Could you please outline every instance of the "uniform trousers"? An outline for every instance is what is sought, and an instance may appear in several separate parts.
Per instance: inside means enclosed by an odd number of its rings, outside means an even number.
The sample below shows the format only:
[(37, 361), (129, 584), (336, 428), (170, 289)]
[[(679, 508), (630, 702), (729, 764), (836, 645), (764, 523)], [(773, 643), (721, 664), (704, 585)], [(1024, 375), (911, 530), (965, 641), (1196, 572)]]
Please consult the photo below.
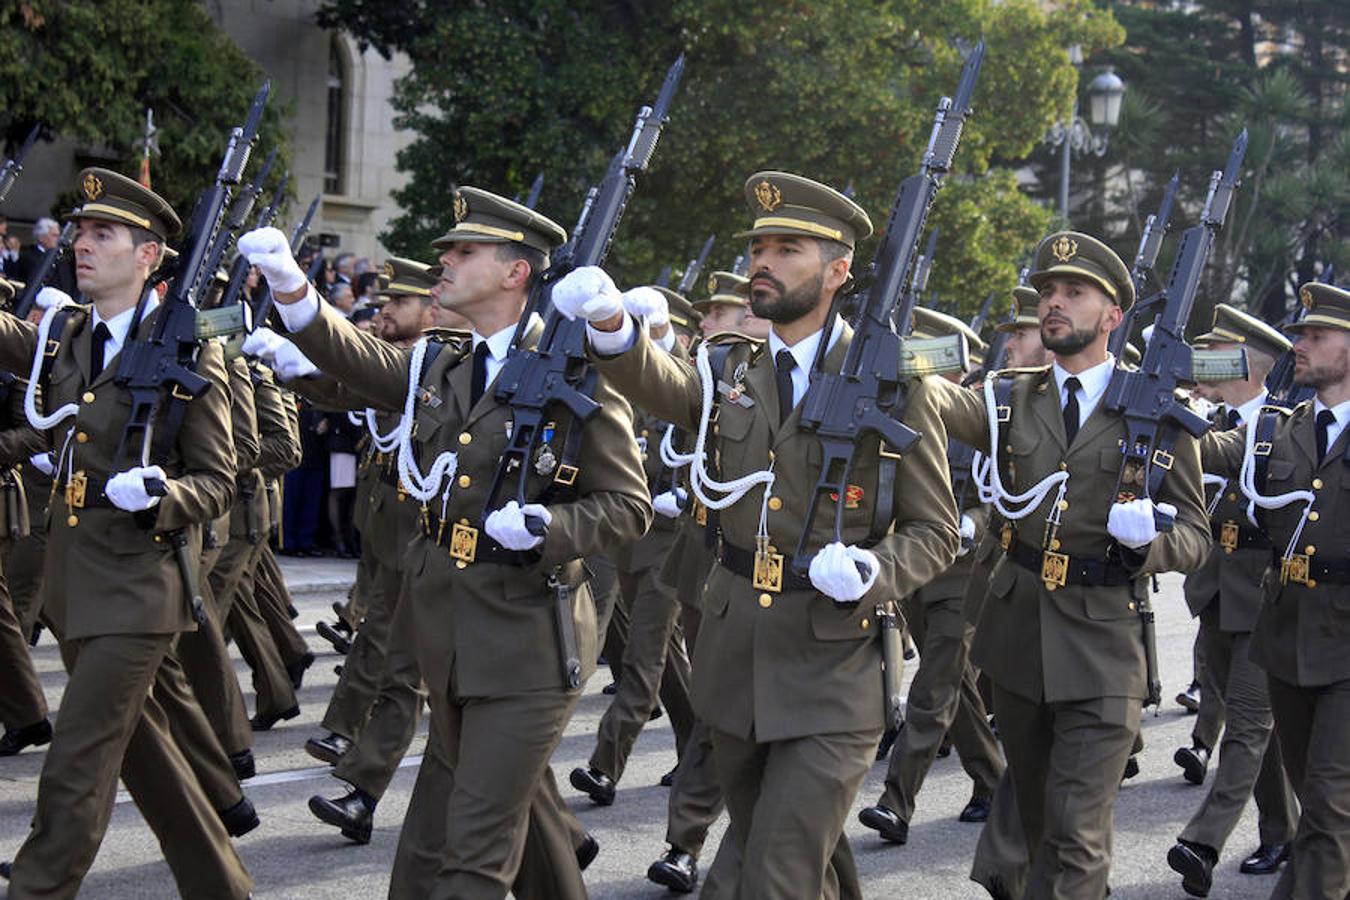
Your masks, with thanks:
[(296, 706), (297, 700), (282, 658), (257, 607), (252, 590), (241, 590), (246, 575), (251, 572), (264, 544), (250, 544), (244, 537), (229, 538), (209, 576), (209, 580), (219, 619), (226, 624), (242, 655), (252, 671), (252, 681), (255, 692), (255, 714), (262, 716), (278, 715)]
[[(350, 649), (343, 661), (343, 669), (325, 712), (322, 724), (325, 729), (353, 740), (360, 735), (381, 688), (381, 681), (384, 676), (391, 621), (398, 606), (400, 572), (374, 561), (367, 591), (368, 603), (365, 621), (352, 640)], [(410, 687), (415, 691), (418, 685), (414, 682)]]
[(217, 609), (209, 593), (209, 579), (203, 579), (203, 611), (206, 621), (199, 623), (197, 631), (180, 634), (176, 647), (178, 660), (201, 710), (225, 752), (231, 755), (242, 753), (253, 746), (253, 737), (239, 680), (225, 644)]
[[(47, 716), (48, 709), (45, 697), (32, 660), (27, 638), (30, 632), (25, 630), (15, 610), (4, 575), (0, 575), (0, 722), (6, 730), (17, 729), (36, 724)], [(0, 554), (4, 553), (11, 542), (0, 539)]]

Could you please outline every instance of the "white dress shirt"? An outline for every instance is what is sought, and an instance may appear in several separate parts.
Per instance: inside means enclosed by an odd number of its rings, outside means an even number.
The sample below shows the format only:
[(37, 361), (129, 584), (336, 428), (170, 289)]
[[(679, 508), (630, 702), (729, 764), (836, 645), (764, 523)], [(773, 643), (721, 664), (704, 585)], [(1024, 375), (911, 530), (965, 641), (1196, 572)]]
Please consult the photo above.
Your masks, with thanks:
[[(770, 331), (768, 339), (768, 347), (770, 358), (776, 367), (777, 354), (781, 350), (786, 349), (791, 353), (796, 364), (791, 373), (793, 388), (793, 407), (799, 404), (809, 386), (811, 369), (824, 329), (820, 329), (789, 347), (777, 334), (775, 330)], [(836, 316), (833, 323), (827, 350), (832, 349), (841, 334), (841, 320)]]
[(473, 348), (475, 352), (481, 343), (487, 342), (488, 354), (486, 360), (486, 385), (492, 385), (500, 372), (503, 366), (511, 345), (511, 339), (515, 331), (516, 326), (514, 323), (488, 337), (481, 336), (475, 329), (472, 333)]
[(1052, 370), (1059, 392), (1061, 410), (1068, 403), (1068, 393), (1065, 387), (1066, 380), (1071, 377), (1076, 377), (1080, 384), (1077, 394), (1079, 405), (1079, 423), (1080, 427), (1085, 423), (1099, 402), (1105, 391), (1115, 366), (1115, 358), (1109, 353), (1105, 361), (1075, 375), (1064, 369), (1057, 361), (1053, 363)]
[(1322, 402), (1320, 398), (1314, 398), (1314, 417), (1329, 408), (1335, 417), (1335, 421), (1328, 428), (1327, 448), (1329, 452), (1335, 445), (1339, 437), (1350, 422), (1350, 400), (1344, 401), (1333, 407), (1329, 407)]
[(1268, 398), (1268, 393), (1262, 390), (1258, 395), (1236, 407), (1238, 415), (1238, 425), (1244, 425), (1250, 423), (1257, 415), (1261, 406), (1265, 405)]

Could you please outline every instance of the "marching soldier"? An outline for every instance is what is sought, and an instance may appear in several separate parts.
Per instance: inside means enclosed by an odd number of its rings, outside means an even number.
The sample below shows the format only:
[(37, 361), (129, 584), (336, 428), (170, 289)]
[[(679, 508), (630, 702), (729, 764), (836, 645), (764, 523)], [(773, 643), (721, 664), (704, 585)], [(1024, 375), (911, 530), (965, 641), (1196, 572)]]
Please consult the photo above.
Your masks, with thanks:
[[(731, 832), (742, 855), (738, 897), (818, 897), (835, 887), (831, 859), (852, 802), (873, 758), (884, 722), (880, 643), (872, 620), (877, 598), (908, 594), (949, 565), (957, 548), (956, 520), (942, 456), (945, 434), (927, 381), (910, 384), (904, 421), (926, 436), (902, 460), (904, 490), (873, 440), (865, 444), (853, 472), (841, 543), (830, 543), (832, 512), (811, 523), (814, 555), (810, 578), (789, 571), (778, 548), (795, 548), (818, 472), (819, 442), (798, 428), (798, 403), (807, 389), (816, 348), (825, 341), (825, 368), (838, 370), (853, 334), (849, 325), (831, 315), (831, 302), (848, 277), (855, 242), (873, 231), (865, 211), (843, 195), (814, 181), (782, 172), (752, 174), (745, 187), (756, 224), (739, 236), (750, 238), (750, 297), (755, 314), (774, 322), (764, 353), (744, 344), (732, 351), (720, 376), (712, 447), (723, 479), (740, 479), (772, 469), (773, 482), (720, 511), (721, 549), (704, 591), (704, 613), (695, 654), (694, 705), (712, 733), (715, 763), (731, 817)], [(579, 270), (554, 288), (554, 303), (564, 314), (587, 317), (589, 346), (600, 367), (636, 404), (691, 434), (700, 424), (703, 390), (696, 369), (658, 350), (625, 311), (619, 293), (600, 270)]]
[[(444, 348), (429, 361), (423, 349), (407, 353), (360, 332), (319, 301), (278, 230), (264, 229), (241, 237), (241, 248), (271, 283), (282, 316), (300, 349), (326, 373), (357, 385), (384, 409), (414, 408), (415, 436), (421, 462), (454, 482), (422, 484), (421, 532), (405, 554), (404, 602), (413, 606), (420, 662), (444, 759), (426, 756), (413, 794), (438, 781), (448, 793), (438, 812), (443, 831), (434, 892), (438, 896), (504, 897), (520, 866), (528, 813), (581, 690), (564, 679), (564, 658), (574, 654), (584, 680), (593, 671), (596, 654), (595, 613), (581, 557), (636, 538), (646, 530), (651, 514), (627, 403), (601, 378), (595, 392), (601, 409), (569, 447), (568, 435), (583, 426), (561, 411), (529, 472), (531, 504), (510, 503), (483, 518), (487, 492), (508, 439), (512, 409), (496, 401), (493, 387), (533, 285), (566, 232), (533, 210), (478, 189), (462, 187), (455, 196), (455, 227), (435, 243), (442, 252), (441, 299), (474, 325), (472, 343)], [(576, 856), (559, 860), (558, 877), (580, 881)], [(390, 893), (412, 896), (397, 864)], [(420, 841), (411, 812), (400, 843)], [(537, 321), (524, 327), (526, 347), (543, 331)]]
[(1289, 412), (1266, 406), (1245, 428), (1207, 436), (1205, 466), (1216, 474), (1242, 482), (1244, 493), (1261, 509), (1258, 520), (1271, 544), (1273, 563), (1262, 578), (1263, 602), (1251, 641), (1251, 659), (1264, 669), (1283, 762), (1302, 809), (1290, 858), (1271, 897), (1345, 897), (1350, 890), (1350, 790), (1346, 777), (1345, 749), (1350, 739), (1350, 611), (1345, 602), (1350, 583), (1350, 427), (1350, 292), (1328, 284), (1305, 284), (1299, 294), (1309, 314), (1285, 328), (1294, 336), (1294, 382), (1314, 388), (1317, 395)]
[[(111, 467), (128, 414), (124, 391), (112, 382), (126, 340), (147, 332), (157, 314), (152, 307), (140, 323), (131, 321), (168, 236), (179, 231), (179, 219), (165, 201), (132, 180), (102, 169), (85, 169), (79, 180), (83, 203), (71, 215), (79, 229), (73, 249), (80, 289), (93, 303), (88, 312), (72, 312), (43, 391), (48, 410), (73, 409), (69, 441), (60, 447), (58, 471), (62, 473), (49, 534), (44, 612), (61, 631), (62, 653), (69, 674), (53, 739), (44, 761), (32, 830), (14, 861), (9, 897), (74, 897), (95, 855), (112, 811), (118, 771), (158, 838), (184, 897), (243, 898), (252, 884), (221, 823), (168, 732), (163, 713), (148, 692), (177, 634), (196, 627), (171, 543), (160, 535), (181, 528), (189, 533), (188, 552), (195, 556), (201, 525), (226, 510), (234, 490), (226, 376), (218, 347), (203, 346), (196, 369), (213, 387), (188, 405), (169, 460), (158, 466), (114, 472)], [(0, 318), (0, 367), (27, 374), (39, 348), (36, 327), (7, 317)], [(169, 489), (164, 497), (151, 496), (144, 481), (151, 475), (162, 478)]]
[(1039, 292), (1038, 314), (1043, 345), (1056, 355), (1051, 367), (1001, 374), (1012, 389), (992, 425), (983, 396), (951, 389), (945, 420), (952, 436), (991, 455), (1003, 496), (1030, 493), (1023, 518), (1003, 527), (1004, 557), (993, 570), (972, 648), (972, 659), (993, 681), (995, 710), (1030, 858), (1027, 895), (1105, 896), (1114, 799), (1135, 740), (1146, 689), (1145, 654), (1137, 605), (1146, 599), (1148, 574), (1199, 567), (1208, 548), (1196, 441), (1183, 434), (1175, 446), (1173, 464), (1156, 501), (1176, 517), (1171, 532), (1158, 532), (1150, 498), (1118, 503), (1115, 494), (1125, 423), (1098, 408), (1116, 364), (1105, 347), (1135, 295), (1128, 269), (1108, 247), (1084, 233), (1062, 232), (1047, 236), (1037, 249), (1031, 283)]

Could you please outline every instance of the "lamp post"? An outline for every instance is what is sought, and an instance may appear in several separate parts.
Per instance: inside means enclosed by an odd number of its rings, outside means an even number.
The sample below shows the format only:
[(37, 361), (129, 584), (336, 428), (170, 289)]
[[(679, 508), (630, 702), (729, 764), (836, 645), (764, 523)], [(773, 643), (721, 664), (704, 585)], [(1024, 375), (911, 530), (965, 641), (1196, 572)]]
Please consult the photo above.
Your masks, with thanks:
[[(1045, 139), (1052, 146), (1062, 148), (1059, 197), (1060, 214), (1067, 224), (1069, 217), (1069, 193), (1071, 158), (1073, 153), (1090, 153), (1100, 157), (1107, 151), (1109, 130), (1118, 124), (1122, 99), (1125, 92), (1125, 83), (1110, 67), (1096, 76), (1088, 86), (1090, 123), (1079, 115), (1079, 106), (1076, 99), (1069, 122), (1056, 122)], [(1069, 48), (1069, 59), (1076, 66), (1082, 66), (1081, 48), (1076, 44)], [(1098, 128), (1097, 134), (1093, 132), (1092, 127)]]

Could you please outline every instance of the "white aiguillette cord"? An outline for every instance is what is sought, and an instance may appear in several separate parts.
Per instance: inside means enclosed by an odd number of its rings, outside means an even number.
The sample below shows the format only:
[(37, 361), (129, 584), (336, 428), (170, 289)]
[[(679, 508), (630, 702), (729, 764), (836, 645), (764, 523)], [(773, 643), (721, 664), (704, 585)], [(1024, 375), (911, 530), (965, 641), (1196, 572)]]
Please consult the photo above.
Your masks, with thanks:
[[(449, 451), (438, 454), (425, 476), (417, 467), (412, 444), (412, 435), (415, 418), (414, 413), (420, 377), (429, 339), (423, 337), (414, 344), (409, 365), (409, 380), (403, 413), (398, 426), (388, 438), (395, 441), (398, 449), (398, 465), (400, 480), (408, 494), (423, 504), (428, 503), (445, 484), (441, 496), (441, 518), (443, 522), (458, 464), (457, 454)], [(373, 416), (368, 421), (373, 423)]]
[(76, 403), (67, 403), (51, 414), (45, 416), (38, 410), (36, 400), (36, 391), (41, 379), (42, 369), (52, 320), (62, 308), (79, 306), (74, 301), (67, 299), (46, 308), (39, 325), (34, 359), (24, 397), (25, 414), (31, 426), (40, 431), (51, 430), (64, 420), (77, 414), (80, 405)]
[[(1053, 472), (1022, 494), (1010, 494), (1002, 483), (998, 464), (999, 444), (999, 429), (993, 379), (986, 379), (983, 389), (989, 426), (991, 456), (985, 459), (978, 456), (972, 462), (972, 469), (976, 476), (977, 489), (980, 499), (985, 502), (992, 502), (1000, 514), (1010, 520), (1019, 520), (1028, 516), (1043, 503), (1052, 488), (1058, 491), (1049, 516), (1057, 518), (1060, 503), (1063, 499), (1069, 474), (1067, 470)], [(1004, 504), (1023, 505), (1016, 509)]]
[(1291, 559), (1300, 542), (1302, 532), (1308, 520), (1315, 496), (1311, 491), (1299, 490), (1269, 496), (1260, 494), (1255, 484), (1255, 458), (1254, 451), (1256, 432), (1255, 425), (1261, 414), (1251, 420), (1246, 430), (1244, 455), (1239, 477), (1239, 487), (1249, 500), (1248, 517), (1254, 521), (1254, 508), (1277, 509), (1296, 502), (1304, 502), (1303, 512), (1282, 558), (1286, 561)]

